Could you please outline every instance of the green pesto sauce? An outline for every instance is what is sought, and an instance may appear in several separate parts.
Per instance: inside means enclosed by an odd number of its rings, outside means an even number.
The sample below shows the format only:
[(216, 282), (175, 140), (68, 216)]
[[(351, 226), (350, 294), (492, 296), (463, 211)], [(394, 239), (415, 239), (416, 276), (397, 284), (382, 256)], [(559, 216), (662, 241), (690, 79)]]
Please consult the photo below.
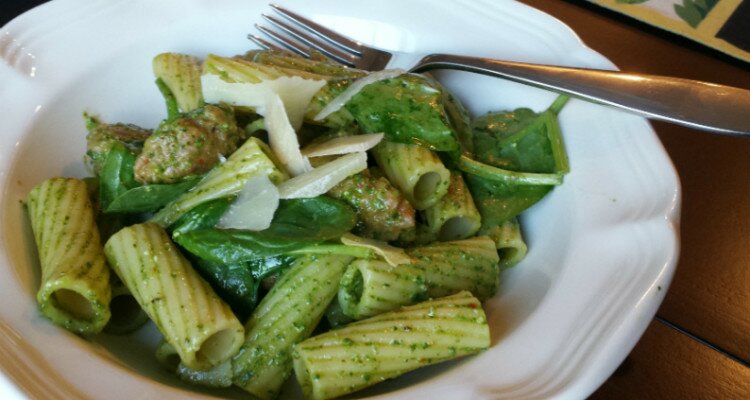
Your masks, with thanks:
[(379, 81), (366, 86), (349, 101), (345, 107), (354, 117), (363, 130), (370, 133), (384, 132), (388, 140), (403, 143), (419, 144), (435, 150), (446, 151), (458, 149), (458, 144), (442, 105), (440, 91), (436, 89), (423, 77), (415, 75), (403, 75), (397, 78)]

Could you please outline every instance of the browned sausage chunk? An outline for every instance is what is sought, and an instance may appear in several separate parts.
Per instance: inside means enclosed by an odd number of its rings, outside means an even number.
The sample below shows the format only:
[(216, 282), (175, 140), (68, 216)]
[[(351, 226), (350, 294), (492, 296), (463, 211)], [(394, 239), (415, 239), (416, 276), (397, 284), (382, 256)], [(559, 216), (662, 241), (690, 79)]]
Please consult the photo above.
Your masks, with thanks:
[(354, 231), (362, 236), (385, 241), (400, 240), (412, 240), (415, 233), (415, 211), (411, 205), (403, 196), (377, 169), (371, 168), (348, 178), (329, 191), (330, 196), (345, 201), (354, 208), (358, 216), (358, 223)]
[(235, 151), (243, 136), (243, 132), (238, 128), (232, 112), (217, 106), (207, 105), (175, 120), (162, 123), (150, 138), (145, 141), (143, 150), (136, 160), (135, 169), (135, 179), (142, 183), (174, 183), (187, 176), (203, 174), (215, 166), (222, 156), (226, 156)]

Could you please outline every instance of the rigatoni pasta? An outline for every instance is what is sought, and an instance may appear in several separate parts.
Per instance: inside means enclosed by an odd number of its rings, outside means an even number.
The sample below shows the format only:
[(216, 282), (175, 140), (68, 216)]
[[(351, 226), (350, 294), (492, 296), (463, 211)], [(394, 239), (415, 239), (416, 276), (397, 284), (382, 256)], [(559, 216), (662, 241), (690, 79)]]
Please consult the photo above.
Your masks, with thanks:
[(441, 241), (458, 240), (474, 236), (481, 227), (481, 217), (461, 174), (453, 171), (450, 176), (450, 184), (447, 192), (437, 203), (423, 211), (429, 236)]
[(428, 295), (428, 290), (424, 269), (407, 264), (393, 266), (383, 261), (360, 259), (351, 263), (347, 268), (340, 282), (337, 300), (343, 314), (356, 320), (372, 316), (426, 299)]
[(486, 229), (482, 229), (482, 233), (490, 237), (495, 243), (500, 259), (499, 264), (502, 270), (513, 266), (522, 260), (526, 255), (528, 251), (528, 247), (523, 237), (518, 219), (515, 217), (503, 223)]
[(208, 284), (193, 269), (188, 261), (171, 241), (164, 230), (153, 222), (129, 226), (121, 230), (110, 238), (105, 246), (105, 252), (112, 267), (170, 344), (179, 355), (182, 362), (191, 369), (206, 370), (225, 361), (234, 355), (241, 345), (244, 338), (244, 329), (227, 305), (216, 295)]
[(434, 205), (447, 193), (450, 182), (450, 173), (437, 155), (430, 150), (417, 145), (384, 141), (372, 149), (374, 157), (382, 171), (388, 178), (404, 195), (416, 210), (423, 210)]
[(109, 281), (109, 273), (86, 184), (81, 180), (69, 178), (52, 178), (38, 185), (29, 193), (27, 205), (41, 265), (41, 286), (37, 294), (37, 299), (41, 312), (53, 322), (79, 334), (90, 334), (100, 332), (110, 319), (109, 304), (112, 296)]
[(492, 240), (487, 237), (475, 237), (458, 241), (444, 242), (438, 242), (428, 245), (408, 249), (407, 253), (415, 259), (414, 266), (423, 269), (429, 297), (440, 297), (452, 294), (462, 290), (468, 290), (482, 302), (495, 294), (499, 286), (498, 255)]
[(184, 54), (174, 53), (162, 53), (154, 57), (152, 64), (153, 71), (156, 78), (162, 80), (174, 95), (180, 111), (185, 112), (191, 111), (199, 107), (203, 101), (201, 87), (200, 77), (202, 68), (200, 60), (196, 57)]
[(459, 241), (441, 242), (409, 249), (408, 253), (412, 260), (410, 263), (392, 266), (381, 260), (357, 260), (349, 265), (340, 282), (338, 297), (339, 306), (345, 315), (357, 320), (416, 303), (429, 297), (441, 297), (461, 291), (469, 291), (481, 300), (485, 300), (494, 295), (499, 285), (498, 253), (495, 248), (495, 243), (488, 237), (477, 237)]
[(294, 347), (294, 368), (297, 379), (306, 397), (310, 399), (321, 400), (335, 398), (364, 388), (424, 366), (479, 352), (490, 346), (490, 336), (486, 318), (479, 301), (469, 293), (464, 291), (451, 296), (425, 302), (383, 314), (310, 338)]
[(308, 337), (322, 317), (336, 292), (337, 284), (346, 266), (353, 258), (344, 256), (327, 256), (307, 256), (299, 258), (274, 286), (252, 315), (245, 326), (247, 331), (245, 342), (236, 356), (232, 359), (234, 383), (257, 398), (264, 399), (273, 399), (277, 396), (282, 385), (292, 371), (292, 346)]

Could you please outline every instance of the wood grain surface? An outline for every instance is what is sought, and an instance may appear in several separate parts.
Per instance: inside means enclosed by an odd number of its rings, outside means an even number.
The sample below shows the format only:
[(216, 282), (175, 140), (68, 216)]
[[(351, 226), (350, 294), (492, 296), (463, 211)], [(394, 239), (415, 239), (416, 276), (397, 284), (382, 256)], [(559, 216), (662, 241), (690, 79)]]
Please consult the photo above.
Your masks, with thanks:
[(750, 399), (750, 369), (695, 340), (669, 327), (658, 321), (654, 321), (649, 327), (637, 346), (626, 360), (612, 376), (591, 398), (592, 400), (619, 399), (627, 400), (636, 399), (642, 400), (653, 399)]

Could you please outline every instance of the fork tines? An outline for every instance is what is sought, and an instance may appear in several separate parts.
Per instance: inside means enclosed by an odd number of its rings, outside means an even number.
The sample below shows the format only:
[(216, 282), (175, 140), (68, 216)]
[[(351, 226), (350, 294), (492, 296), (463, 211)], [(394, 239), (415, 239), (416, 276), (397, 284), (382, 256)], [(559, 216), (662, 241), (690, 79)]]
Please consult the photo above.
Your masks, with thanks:
[(256, 23), (256, 28), (272, 41), (266, 40), (256, 35), (248, 35), (248, 38), (264, 49), (271, 49), (280, 50), (281, 48), (273, 43), (278, 44), (289, 50), (306, 57), (311, 57), (311, 49), (315, 49), (330, 58), (346, 65), (355, 66), (364, 49), (362, 44), (339, 34), (323, 26), (284, 8), (274, 4), (270, 4), (273, 10), (285, 20), (265, 14), (261, 16), (274, 27), (283, 32), (283, 34)]

